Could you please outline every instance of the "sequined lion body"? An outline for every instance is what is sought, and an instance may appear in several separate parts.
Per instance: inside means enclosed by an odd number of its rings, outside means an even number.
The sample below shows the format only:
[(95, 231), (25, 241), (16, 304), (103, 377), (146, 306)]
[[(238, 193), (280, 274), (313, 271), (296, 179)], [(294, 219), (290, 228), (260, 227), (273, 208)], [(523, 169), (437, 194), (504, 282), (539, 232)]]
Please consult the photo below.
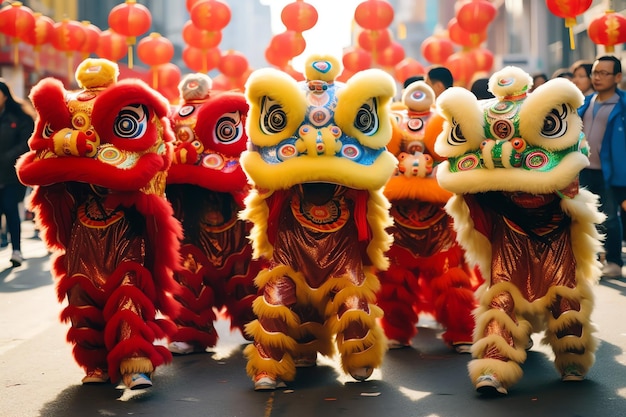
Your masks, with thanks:
[(478, 265), (486, 282), (477, 292), (479, 300), (469, 374), (478, 391), (504, 393), (522, 377), (522, 367), (532, 332), (546, 331), (543, 342), (551, 346), (555, 356), (555, 365), (564, 380), (581, 380), (592, 365), (597, 342), (593, 335), (594, 329), (590, 319), (593, 307), (592, 283), (599, 278), (599, 264), (596, 257), (599, 247), (596, 225), (604, 217), (598, 212), (596, 196), (578, 186), (578, 174), (588, 163), (586, 142), (581, 130), (582, 122), (576, 111), (583, 99), (579, 90), (567, 80), (554, 79), (527, 94), (533, 79), (517, 67), (507, 67), (491, 76), (489, 87), (496, 98), (479, 102), (466, 90), (455, 88), (439, 97), (437, 105), (446, 122), (435, 146), (436, 153), (448, 158), (439, 168), (437, 178), (442, 187), (454, 193), (446, 208), (454, 218), (458, 237), (470, 260)]
[[(238, 218), (238, 212), (244, 208), (243, 201), (249, 189), (246, 177), (239, 163), (239, 156), (246, 147), (245, 123), (248, 105), (242, 93), (212, 91), (212, 81), (206, 74), (187, 74), (179, 85), (182, 101), (170, 116), (176, 137), (173, 162), (168, 172), (166, 194), (183, 226), (184, 236), (181, 247), (182, 267), (176, 271), (175, 277), (181, 288), (176, 298), (181, 304), (181, 312), (176, 319), (178, 330), (171, 340), (185, 343), (184, 348), (200, 351), (216, 345), (218, 337), (214, 324), (217, 312), (223, 312), (231, 320), (231, 328), (243, 331), (244, 325), (253, 320), (252, 303), (257, 293), (253, 281), (263, 262), (252, 259), (252, 246), (247, 238), (251, 224)], [(169, 348), (175, 353), (191, 353), (175, 346)]]
[(394, 135), (387, 148), (399, 159), (398, 168), (385, 186), (384, 193), (391, 203), (391, 214), (395, 223), (390, 229), (395, 241), (387, 254), (390, 260), (389, 270), (379, 272), (381, 287), (378, 297), (378, 305), (385, 311), (381, 322), (391, 348), (410, 346), (411, 340), (415, 335), (420, 314), (431, 314), (445, 329), (442, 338), (446, 344), (461, 352), (466, 352), (471, 344), (474, 325), (472, 312), (476, 306), (474, 292), (481, 280), (465, 262), (464, 252), (456, 240), (451, 217), (446, 213), (444, 207), (452, 194), (439, 186), (435, 175), (440, 159), (433, 151), (435, 139), (441, 128), (441, 118), (434, 113), (435, 93), (424, 81), (417, 81), (406, 87), (402, 96), (402, 106), (392, 111), (397, 121)]
[(79, 65), (75, 75), (81, 89), (68, 92), (58, 80), (46, 77), (32, 89), (31, 98), (38, 115), (35, 131), (29, 142), (31, 151), (20, 158), (17, 166), (20, 181), (34, 187), (31, 203), (46, 243), (55, 256), (52, 271), (56, 279), (59, 301), (67, 300), (61, 319), (72, 324), (66, 338), (73, 344), (73, 357), (89, 375), (95, 371), (103, 383), (108, 373), (112, 381), (138, 372), (150, 375), (157, 366), (172, 361), (168, 349), (153, 342), (172, 334), (174, 325), (167, 318), (156, 318), (157, 311), (171, 317), (177, 314), (176, 304), (170, 299), (170, 292), (175, 290), (172, 272), (178, 265), (178, 247), (181, 230), (164, 195), (166, 173), (171, 161), (173, 135), (167, 119), (168, 102), (141, 81), (130, 79), (117, 82), (117, 65), (107, 60), (87, 59)]
[(317, 353), (329, 356), (338, 348), (344, 371), (359, 379), (366, 379), (381, 363), (387, 344), (377, 321), (383, 312), (375, 305), (375, 294), (379, 287), (376, 271), (387, 268), (388, 262), (384, 254), (392, 241), (385, 229), (392, 223), (388, 213), (388, 203), (381, 190), (395, 168), (396, 160), (385, 148), (391, 136), (389, 104), (396, 88), (392, 79), (379, 70), (363, 71), (344, 84), (334, 80), (341, 70), (336, 58), (319, 56), (308, 58), (305, 70), (307, 81), (299, 83), (283, 72), (267, 68), (253, 73), (247, 84), (246, 93), (250, 108), (248, 123), (249, 149), (242, 154), (241, 163), (254, 188), (246, 201), (244, 216), (254, 224), (251, 234), (255, 255), (269, 260), (270, 265), (255, 278), (262, 294), (253, 303), (258, 319), (246, 327), (255, 342), (246, 348), (248, 374), (257, 381), (263, 375), (269, 375), (270, 379), (288, 381), (294, 379), (297, 366), (314, 366)]

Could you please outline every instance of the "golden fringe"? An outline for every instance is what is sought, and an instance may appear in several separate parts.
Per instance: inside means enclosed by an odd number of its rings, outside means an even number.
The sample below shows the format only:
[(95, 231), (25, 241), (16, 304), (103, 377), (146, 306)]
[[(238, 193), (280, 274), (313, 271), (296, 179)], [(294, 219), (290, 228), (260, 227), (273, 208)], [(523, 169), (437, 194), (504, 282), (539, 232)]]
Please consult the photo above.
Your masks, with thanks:
[(576, 260), (576, 278), (579, 286), (584, 280), (594, 284), (600, 280), (602, 266), (597, 257), (597, 253), (603, 251), (601, 240), (602, 236), (597, 230), (596, 225), (601, 223), (605, 220), (605, 215), (598, 211), (598, 196), (585, 189), (581, 189), (577, 195), (572, 199), (562, 199), (560, 205), (564, 212), (572, 219), (571, 232), (571, 239), (574, 256)]
[(252, 379), (261, 372), (266, 372), (276, 376), (284, 381), (290, 381), (294, 379), (296, 374), (296, 368), (290, 353), (285, 353), (280, 361), (269, 358), (264, 358), (260, 356), (256, 348), (253, 344), (248, 344), (244, 350), (244, 354), (247, 359), (246, 372)]
[(332, 315), (327, 321), (326, 325), (330, 327), (332, 334), (340, 334), (349, 327), (351, 323), (357, 322), (367, 329), (378, 327), (377, 319), (382, 318), (383, 314), (383, 310), (378, 306), (370, 304), (369, 306), (370, 312), (368, 313), (362, 310), (347, 310), (339, 319), (336, 314)]
[(262, 257), (271, 258), (273, 253), (273, 247), (269, 241), (267, 235), (269, 209), (265, 200), (269, 195), (261, 195), (258, 190), (253, 188), (248, 194), (245, 199), (245, 209), (239, 212), (239, 218), (243, 220), (251, 222), (253, 226), (248, 237), (253, 248), (253, 257), (256, 259)]
[(523, 375), (523, 372), (519, 364), (513, 361), (509, 361), (507, 362), (495, 359), (473, 359), (468, 364), (468, 370), (471, 381), (475, 384), (478, 377), (485, 373), (494, 373), (505, 388), (509, 388), (520, 380)]
[(291, 337), (281, 332), (268, 332), (258, 320), (247, 323), (245, 329), (247, 334), (254, 338), (254, 341), (264, 346), (269, 346), (278, 348), (284, 351), (293, 352), (296, 348), (297, 342)]
[(311, 322), (304, 323), (295, 330), (294, 335), (296, 340), (302, 340), (307, 338), (305, 336), (312, 335), (313, 340), (306, 343), (298, 343), (296, 350), (296, 355), (301, 355), (313, 352), (318, 352), (329, 357), (333, 356), (335, 352), (333, 335), (328, 328), (319, 323)]
[(387, 270), (389, 266), (389, 261), (385, 254), (390, 248), (393, 242), (393, 236), (387, 232), (387, 229), (393, 225), (393, 220), (389, 213), (389, 210), (391, 205), (383, 193), (383, 189), (373, 190), (369, 192), (370, 197), (367, 204), (367, 218), (372, 234), (372, 238), (367, 247), (367, 254), (375, 268), (382, 270)]
[(265, 318), (278, 319), (286, 323), (287, 326), (292, 329), (298, 327), (300, 324), (300, 319), (288, 306), (272, 305), (267, 303), (263, 295), (256, 298), (253, 302), (252, 308), (255, 315), (260, 318)]
[(301, 282), (305, 283), (305, 279), (303, 274), (295, 271), (292, 267), (285, 265), (279, 265), (271, 269), (265, 269), (259, 272), (255, 278), (254, 282), (257, 288), (263, 289), (271, 280), (281, 279), (286, 276), (292, 279), (296, 283)]
[(323, 301), (323, 297), (327, 297), (332, 291), (335, 295), (332, 301), (326, 303), (325, 317), (329, 317), (337, 313), (339, 307), (349, 299), (353, 297), (363, 298), (370, 304), (376, 303), (376, 295), (380, 288), (380, 282), (378, 278), (372, 271), (371, 267), (365, 269), (365, 278), (363, 282), (360, 286), (355, 284), (350, 278), (346, 276), (335, 278), (324, 283), (318, 290), (312, 294), (312, 302), (319, 306), (318, 302)]
[(520, 344), (516, 341), (514, 347), (510, 346), (504, 338), (499, 335), (492, 334), (478, 340), (473, 343), (471, 350), (473, 357), (477, 358), (481, 358), (488, 349), (493, 346), (497, 349), (499, 353), (517, 363), (521, 363), (525, 362), (527, 355), (525, 348), (524, 348), (529, 339), (527, 337), (524, 343)]
[(151, 374), (154, 370), (153, 364), (149, 358), (141, 357), (136, 357), (132, 358), (123, 359), (120, 363), (120, 372), (122, 375), (129, 374), (140, 373)]
[[(365, 367), (377, 368), (381, 366), (387, 347), (387, 341), (381, 328), (371, 328), (365, 338), (361, 339), (361, 343), (352, 340), (344, 342), (338, 338), (338, 346), (341, 356), (342, 369), (348, 374), (352, 370)], [(371, 343), (368, 347), (367, 343)]]
[(469, 208), (465, 202), (463, 196), (454, 194), (445, 206), (446, 211), (454, 219), (453, 226), (457, 234), (457, 240), (464, 250), (466, 259), (471, 266), (478, 265), (482, 275), (485, 279), (484, 287), (488, 287), (491, 275), (491, 264), (492, 250), (491, 244), (487, 237), (476, 230), (470, 214)]
[(559, 373), (563, 373), (568, 366), (573, 365), (577, 367), (579, 371), (581, 371), (584, 376), (593, 365), (595, 361), (595, 357), (594, 353), (586, 351), (584, 354), (577, 354), (566, 352), (562, 353), (555, 357), (555, 367)]

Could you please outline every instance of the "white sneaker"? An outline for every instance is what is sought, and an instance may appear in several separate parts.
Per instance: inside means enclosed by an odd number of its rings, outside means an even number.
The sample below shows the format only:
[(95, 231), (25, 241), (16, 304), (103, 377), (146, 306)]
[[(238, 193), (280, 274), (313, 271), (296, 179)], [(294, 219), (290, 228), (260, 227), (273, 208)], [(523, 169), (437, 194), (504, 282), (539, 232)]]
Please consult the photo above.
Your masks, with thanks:
[(483, 374), (477, 378), (475, 386), (476, 389), (480, 394), (488, 396), (500, 395), (504, 395), (509, 394), (507, 390), (500, 382), (495, 374)]
[(472, 344), (470, 343), (457, 343), (459, 344), (454, 344), (453, 347), (457, 353), (462, 354), (471, 353)]
[(370, 367), (362, 367), (350, 370), (350, 374), (355, 380), (360, 381), (364, 381), (366, 380), (372, 375), (374, 368)]
[(10, 259), (10, 263), (11, 262), (13, 267), (20, 267), (24, 260), (20, 251), (18, 250), (14, 250)]
[(132, 390), (144, 389), (152, 387), (152, 382), (150, 378), (147, 374), (143, 373), (136, 373), (130, 374), (123, 375), (123, 381), (128, 388)]
[(618, 265), (617, 264), (612, 262), (607, 262), (604, 266), (602, 270), (602, 276), (608, 278), (617, 278), (622, 277), (622, 268)]
[(196, 351), (194, 346), (188, 343), (180, 341), (175, 341), (168, 344), (168, 350), (172, 353), (180, 355), (186, 355), (192, 353)]

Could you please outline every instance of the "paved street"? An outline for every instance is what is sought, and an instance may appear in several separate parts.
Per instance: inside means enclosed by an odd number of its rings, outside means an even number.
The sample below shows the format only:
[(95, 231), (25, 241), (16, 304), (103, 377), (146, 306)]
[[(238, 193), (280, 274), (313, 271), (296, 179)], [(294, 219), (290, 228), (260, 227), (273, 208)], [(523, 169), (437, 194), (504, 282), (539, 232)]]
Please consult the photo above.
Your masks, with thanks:
[(626, 280), (602, 280), (596, 288), (596, 308), (593, 316), (601, 343), (597, 352), (597, 360), (586, 381), (562, 384), (553, 366), (550, 350), (540, 344), (541, 334), (533, 335), (535, 343), (523, 368), (525, 372), (523, 379), (504, 398), (484, 399), (476, 394), (467, 376), (466, 365), (471, 357), (450, 352), (439, 338), (441, 331), (426, 317), (422, 320), (413, 348), (388, 352), (383, 365), (367, 382), (357, 383), (341, 374), (337, 362), (327, 359), (318, 360), (318, 367), (299, 370), (295, 381), (285, 389), (269, 392), (255, 392), (245, 372), (245, 361), (241, 352), (246, 341), (238, 334), (230, 334), (226, 323), (218, 322), (221, 338), (217, 347), (209, 353), (175, 357), (172, 364), (158, 369), (153, 379), (154, 387), (147, 392), (130, 392), (108, 384), (97, 386), (81, 386), (82, 373), (71, 357), (71, 348), (65, 341), (67, 326), (57, 321), (62, 306), (57, 302), (49, 269), (49, 256), (41, 241), (33, 238), (33, 223), (24, 222), (23, 253), (26, 261), (20, 268), (10, 269), (10, 249), (0, 249), (0, 417), (89, 417), (93, 416), (262, 417), (354, 416), (365, 417), (468, 417), (480, 416), (626, 417)]

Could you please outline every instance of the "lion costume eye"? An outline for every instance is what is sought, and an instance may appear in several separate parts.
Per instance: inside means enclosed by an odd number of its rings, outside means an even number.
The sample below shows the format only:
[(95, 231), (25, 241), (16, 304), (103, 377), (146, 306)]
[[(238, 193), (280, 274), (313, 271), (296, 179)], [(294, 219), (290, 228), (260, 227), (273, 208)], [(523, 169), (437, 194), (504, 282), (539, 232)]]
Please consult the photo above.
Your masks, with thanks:
[(376, 100), (370, 99), (362, 105), (359, 109), (355, 117), (354, 126), (365, 135), (370, 136), (374, 134), (378, 131), (378, 122), (379, 124), (377, 109), (377, 105)]
[(541, 133), (542, 136), (548, 138), (557, 138), (561, 137), (566, 133), (567, 129), (567, 124), (565, 120), (568, 116), (569, 113), (568, 108), (565, 104), (562, 104), (560, 113), (558, 108), (552, 109), (550, 113), (546, 116)]
[(123, 107), (120, 111), (114, 122), (114, 134), (120, 138), (131, 139), (139, 139), (144, 135), (147, 129), (148, 120), (147, 116), (148, 112), (147, 108), (143, 105), (139, 104), (140, 105), (131, 105)]
[(286, 114), (279, 102), (275, 101), (268, 97), (263, 97), (261, 105), (260, 123), (261, 123), (260, 127), (263, 132), (268, 135), (272, 135), (280, 132), (286, 128), (287, 124), (287, 119)]
[(467, 141), (463, 133), (460, 125), (457, 121), (453, 119), (452, 122), (453, 128), (451, 129), (450, 136), (448, 141), (450, 145), (457, 146), (461, 145), (466, 143)]
[(49, 122), (46, 122), (42, 130), (42, 134), (43, 138), (48, 139), (49, 139), (53, 136), (54, 132)]
[(241, 138), (244, 132), (239, 112), (233, 112), (231, 113), (226, 113), (218, 119), (215, 128), (215, 136), (218, 141), (225, 144), (232, 143)]

